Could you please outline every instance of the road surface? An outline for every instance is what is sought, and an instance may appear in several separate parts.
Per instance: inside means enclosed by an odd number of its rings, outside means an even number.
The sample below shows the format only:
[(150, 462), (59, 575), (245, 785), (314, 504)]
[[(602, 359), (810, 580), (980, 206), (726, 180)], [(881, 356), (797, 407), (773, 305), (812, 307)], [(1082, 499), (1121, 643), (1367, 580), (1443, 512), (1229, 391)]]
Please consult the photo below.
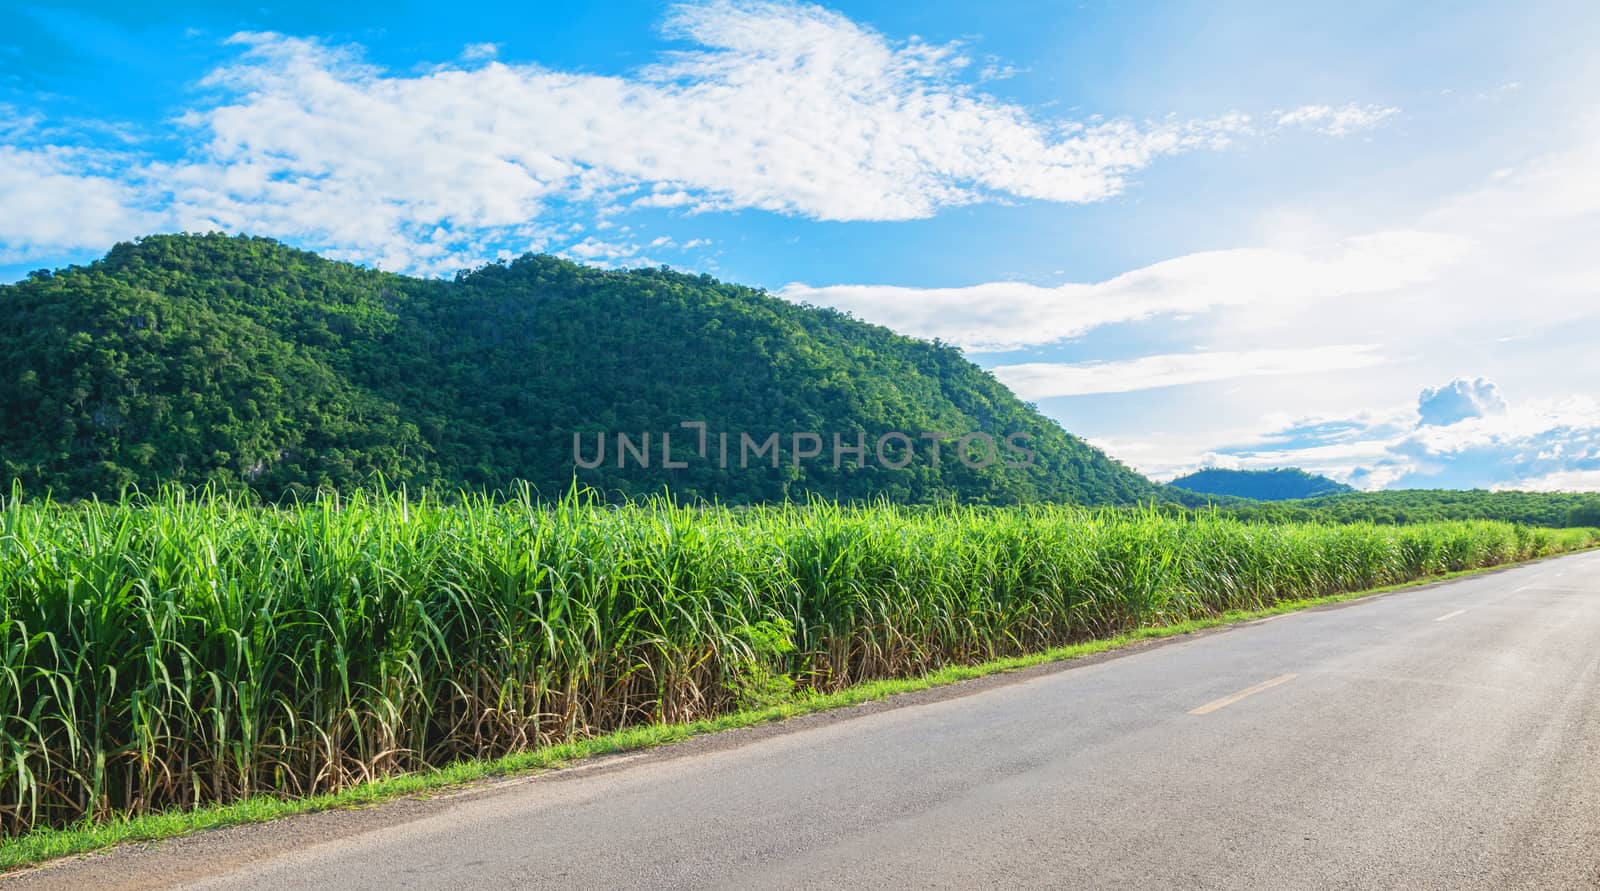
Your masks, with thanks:
[(1024, 678), (980, 681), (976, 687), (728, 735), (448, 797), (242, 827), (146, 848), (124, 848), (15, 877), (18, 887), (172, 887), (234, 889), (838, 887), (1379, 888), (1600, 888), (1600, 553), (1588, 553), (1334, 608), (1297, 613)]

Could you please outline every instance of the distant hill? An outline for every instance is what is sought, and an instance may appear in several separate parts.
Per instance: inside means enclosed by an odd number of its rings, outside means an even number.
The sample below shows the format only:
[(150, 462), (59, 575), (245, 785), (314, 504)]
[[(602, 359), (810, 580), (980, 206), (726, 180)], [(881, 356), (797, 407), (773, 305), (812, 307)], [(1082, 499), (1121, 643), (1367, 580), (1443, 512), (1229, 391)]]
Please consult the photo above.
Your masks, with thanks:
[(1238, 497), (1264, 501), (1294, 500), (1336, 494), (1354, 492), (1354, 488), (1320, 475), (1312, 474), (1297, 468), (1284, 468), (1265, 470), (1235, 470), (1216, 468), (1206, 468), (1171, 481), (1169, 486), (1197, 493)]
[[(794, 305), (758, 290), (662, 269), (608, 272), (537, 254), (487, 266), (446, 281), (410, 278), (337, 262), (263, 238), (172, 235), (119, 244), (101, 260), (0, 287), (0, 479), (63, 498), (115, 495), (124, 485), (209, 484), (275, 498), (320, 487), (351, 488), (383, 475), (391, 484), (498, 489), (525, 480), (550, 495), (579, 482), (619, 496), (670, 492), (737, 503), (811, 496), (927, 501), (1130, 503), (1159, 497), (1161, 488), (1048, 420), (950, 346), (907, 338), (832, 310)], [(957, 446), (947, 441), (937, 465), (927, 435), (981, 433), (998, 441), (986, 457), (981, 436), (968, 445), (978, 467), (952, 458)], [(906, 470), (884, 466), (873, 446), (896, 431), (914, 440)], [(741, 462), (741, 433), (777, 449)], [(1003, 440), (1010, 433), (1035, 456), (1030, 467)], [(598, 467), (575, 466), (574, 434), (586, 463), (609, 447)], [(886, 459), (907, 460), (903, 442), (890, 437)], [(722, 459), (720, 432), (731, 436), (729, 458)], [(821, 442), (791, 439), (809, 431)], [(794, 462), (815, 446), (822, 454)]]

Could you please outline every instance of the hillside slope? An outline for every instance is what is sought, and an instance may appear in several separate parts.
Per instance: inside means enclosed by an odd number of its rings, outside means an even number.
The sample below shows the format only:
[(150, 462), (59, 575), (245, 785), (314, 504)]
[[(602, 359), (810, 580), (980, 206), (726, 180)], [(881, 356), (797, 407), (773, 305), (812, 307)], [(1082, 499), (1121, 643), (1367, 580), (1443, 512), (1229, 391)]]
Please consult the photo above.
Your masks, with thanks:
[(1266, 470), (1237, 470), (1217, 468), (1206, 468), (1171, 481), (1169, 486), (1192, 492), (1269, 501), (1302, 499), (1334, 494), (1354, 492), (1354, 488), (1323, 476), (1312, 474), (1298, 468), (1282, 468)]
[[(792, 305), (756, 290), (666, 270), (604, 271), (537, 254), (459, 275), (452, 281), (414, 279), (341, 263), (257, 237), (155, 236), (117, 246), (102, 260), (0, 287), (0, 345), (9, 361), (0, 384), (0, 475), (63, 498), (113, 494), (127, 484), (149, 487), (164, 481), (253, 489), (269, 499), (322, 486), (353, 488), (381, 473), (392, 483), (494, 489), (525, 479), (547, 494), (580, 482), (623, 496), (663, 491), (740, 503), (807, 496), (927, 501), (950, 497), (986, 502), (1063, 501), (1121, 504), (1157, 496), (1158, 487), (1043, 417), (951, 347), (911, 339), (829, 310)], [(980, 432), (996, 439), (991, 451), (980, 436), (969, 443), (970, 463), (952, 459), (948, 441), (936, 467), (928, 434)], [(906, 469), (884, 466), (873, 449), (880, 437), (898, 430), (913, 441)], [(756, 447), (778, 433), (779, 467), (764, 452), (741, 459), (741, 433)], [(618, 467), (619, 432), (637, 448), (648, 433), (649, 468), (631, 451)], [(884, 456), (891, 465), (907, 459), (903, 441), (890, 438)], [(608, 444), (604, 463), (590, 470), (574, 462), (597, 458), (598, 436)], [(832, 449), (834, 434), (846, 448), (865, 438), (865, 456)], [(681, 424), (702, 421), (709, 436), (702, 454), (698, 430)], [(672, 467), (663, 467), (663, 434), (670, 434)], [(719, 432), (730, 434), (729, 458), (721, 460)], [(1004, 437), (1035, 455), (1029, 467)], [(820, 445), (817, 457), (794, 457)]]

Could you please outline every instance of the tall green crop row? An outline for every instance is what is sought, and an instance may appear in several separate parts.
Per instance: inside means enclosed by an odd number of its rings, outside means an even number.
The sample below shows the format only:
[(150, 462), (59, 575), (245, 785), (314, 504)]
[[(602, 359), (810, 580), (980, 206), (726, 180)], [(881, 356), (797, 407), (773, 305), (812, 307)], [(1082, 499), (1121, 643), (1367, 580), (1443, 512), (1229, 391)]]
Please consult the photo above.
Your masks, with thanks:
[(820, 504), (735, 510), (687, 508), (656, 500), (617, 509), (583, 500), (441, 503), (374, 494), (271, 510), (173, 492), (158, 498), (67, 506), (8, 499), (0, 510), (0, 818), (6, 833), (78, 819), (226, 801), (258, 793), (308, 794), (467, 757), (489, 757), (548, 741), (645, 722), (693, 719), (735, 708), (750, 695), (799, 685), (827, 689), (1274, 602), (1354, 590), (1596, 544), (1600, 532), (1463, 522), (1407, 526), (1251, 525), (1208, 515), (1179, 520), (1149, 513), (1052, 507), (903, 509)]

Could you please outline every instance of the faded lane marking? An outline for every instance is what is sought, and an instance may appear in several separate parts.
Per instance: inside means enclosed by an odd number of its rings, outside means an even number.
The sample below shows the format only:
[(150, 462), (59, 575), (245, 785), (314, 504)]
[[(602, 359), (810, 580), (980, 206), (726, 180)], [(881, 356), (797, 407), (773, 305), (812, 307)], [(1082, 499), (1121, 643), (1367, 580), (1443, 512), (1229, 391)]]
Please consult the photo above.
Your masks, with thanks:
[(1255, 694), (1287, 682), (1297, 677), (1297, 674), (1291, 673), (1279, 676), (1227, 696), (1209, 702), (1188, 712), (1192, 715), (1205, 715), (1230, 705)]
[(576, 762), (539, 768), (534, 772), (506, 777), (497, 777), (458, 789), (436, 793), (423, 792), (411, 797), (417, 800), (446, 800), (503, 791), (513, 787), (543, 780), (558, 779), (588, 771), (616, 766), (648, 757), (648, 751), (614, 756), (599, 756), (597, 760)]
[(1460, 615), (1466, 612), (1466, 609), (1459, 609), (1438, 617), (1433, 621), (1444, 621)]
[(613, 757), (604, 757), (599, 759), (585, 760), (556, 767), (542, 775), (555, 776), (565, 776), (580, 772), (611, 767), (637, 760), (647, 757), (649, 753), (639, 752), (640, 753), (618, 755)]

